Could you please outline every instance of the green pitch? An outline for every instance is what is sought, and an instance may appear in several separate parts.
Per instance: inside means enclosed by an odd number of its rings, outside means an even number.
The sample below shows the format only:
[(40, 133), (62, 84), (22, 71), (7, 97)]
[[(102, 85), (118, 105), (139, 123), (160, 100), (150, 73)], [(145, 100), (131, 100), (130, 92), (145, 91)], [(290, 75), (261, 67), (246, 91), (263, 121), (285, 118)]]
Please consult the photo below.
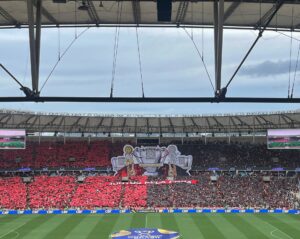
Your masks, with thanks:
[(22, 215), (14, 216), (12, 215), (0, 216), (0, 239), (82, 239), (86, 238), (91, 239), (107, 239), (111, 233), (119, 230), (133, 228), (158, 228), (167, 229), (180, 232), (182, 239), (244, 239), (248, 238), (255, 239), (300, 239), (300, 215), (259, 214), (165, 214), (147, 214), (137, 213), (135, 214), (122, 214), (118, 215), (114, 214), (96, 215)]
[(294, 148), (299, 148), (300, 146), (300, 142), (296, 141), (294, 142), (288, 142), (284, 143), (280, 142), (273, 142), (268, 144), (268, 147), (271, 148), (283, 148), (287, 147)]
[(25, 142), (21, 141), (12, 141), (8, 142), (0, 142), (0, 148), (21, 148), (19, 149), (25, 148)]

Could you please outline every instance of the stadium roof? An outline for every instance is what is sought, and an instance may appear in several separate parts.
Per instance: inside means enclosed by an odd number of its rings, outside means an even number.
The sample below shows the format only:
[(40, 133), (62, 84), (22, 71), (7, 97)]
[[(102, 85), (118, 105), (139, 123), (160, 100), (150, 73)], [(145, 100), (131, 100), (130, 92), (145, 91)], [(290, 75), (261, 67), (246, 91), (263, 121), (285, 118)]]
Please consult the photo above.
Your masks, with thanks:
[[(160, 10), (158, 11), (156, 0), (122, 0), (118, 1), (98, 0), (94, 1), (90, 0), (79, 1), (69, 0), (42, 0), (42, 17), (41, 22), (43, 27), (50, 26), (71, 26), (85, 24), (100, 26), (125, 24), (123, 25), (158, 26), (177, 26), (181, 25), (192, 26), (199, 26), (214, 27), (214, 0), (172, 1), (171, 16), (169, 20), (165, 21), (158, 21)], [(224, 28), (252, 28), (256, 29), (264, 25), (269, 16), (272, 12), (277, 1), (273, 0), (231, 0), (224, 3)], [(6, 26), (17, 27), (29, 25), (27, 4), (27, 0), (0, 0), (0, 26)], [(268, 26), (269, 29), (300, 29), (300, 8), (299, 1), (282, 1), (285, 3), (280, 8)], [(88, 7), (83, 10), (78, 9), (82, 4), (84, 1)], [(36, 7), (35, 0), (31, 0)], [(161, 14), (166, 15), (165, 10)]]
[[(283, 0), (208, 0), (204, 1), (196, 0), (183, 1), (169, 0), (123, 0), (115, 1), (99, 0), (95, 1), (87, 0), (0, 0), (0, 28), (28, 27), (29, 36), (31, 75), (32, 87), (27, 87), (20, 82), (0, 63), (0, 67), (18, 84), (26, 97), (0, 97), (0, 102), (15, 102), (19, 101), (30, 102), (48, 102), (52, 101), (69, 102), (196, 102), (223, 102), (300, 103), (300, 98), (294, 98), (292, 93), (286, 98), (269, 98), (225, 97), (229, 86), (263, 34), (265, 30), (300, 30), (300, 5), (298, 0), (291, 1)], [(215, 83), (213, 84), (203, 59), (203, 65), (214, 91), (214, 97), (206, 97), (186, 98), (182, 97), (168, 98), (164, 97), (154, 98), (140, 97), (136, 98), (124, 97), (113, 97), (113, 87), (110, 97), (41, 97), (40, 93), (43, 88), (39, 87), (40, 66), (41, 28), (52, 26), (132, 26), (183, 27), (187, 26), (196, 27), (210, 27), (214, 29), (214, 79)], [(258, 30), (256, 38), (229, 80), (226, 85), (222, 84), (223, 28), (231, 28), (254, 29)], [(114, 49), (118, 47), (119, 35), (117, 30)], [(192, 37), (187, 33), (192, 41)], [(117, 57), (115, 53), (114, 60)]]
[(30, 132), (72, 132), (76, 133), (80, 132), (93, 133), (184, 133), (194, 133), (217, 132), (223, 133), (245, 131), (263, 131), (274, 128), (300, 128), (300, 112), (285, 112), (265, 113), (249, 114), (223, 115), (197, 116), (193, 115), (175, 116), (116, 116), (89, 114), (83, 115), (79, 115), (55, 113), (40, 113), (3, 110), (0, 113), (0, 128), (15, 129), (25, 129)]

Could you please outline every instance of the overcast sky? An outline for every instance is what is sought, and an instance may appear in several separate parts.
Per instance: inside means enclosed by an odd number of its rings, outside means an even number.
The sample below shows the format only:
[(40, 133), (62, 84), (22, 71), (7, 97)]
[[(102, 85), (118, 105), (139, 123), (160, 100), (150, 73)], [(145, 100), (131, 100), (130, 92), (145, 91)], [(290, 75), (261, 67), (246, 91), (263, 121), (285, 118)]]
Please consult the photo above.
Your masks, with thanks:
[[(163, 29), (139, 28), (139, 36), (142, 68), (145, 96), (213, 96), (213, 91), (200, 58), (192, 42), (183, 29)], [(115, 28), (91, 28), (79, 37), (61, 60), (42, 91), (41, 96), (109, 96), (112, 77), (112, 71), (114, 48)], [(295, 79), (294, 97), (300, 97), (300, 81), (299, 70), (295, 70), (299, 41), (293, 41), (291, 68), (290, 75), (290, 38), (274, 32), (266, 32), (253, 51), (228, 89), (227, 96), (287, 97), (289, 76), (292, 84)], [(143, 104), (57, 103), (2, 103), (0, 108), (52, 112), (97, 113), (122, 114), (216, 114), (221, 113), (293, 110), (300, 109), (300, 104), (231, 104), (227, 103), (219, 104)], [(114, 96), (133, 96), (138, 97), (142, 95), (138, 59), (138, 55), (135, 28), (121, 28), (120, 33), (114, 87)], [(28, 30), (0, 30), (0, 62), (6, 67), (25, 85), (31, 87), (31, 81), (28, 36)], [(57, 60), (59, 53), (63, 53), (75, 36), (85, 29), (61, 29), (46, 29), (42, 31), (42, 40), (40, 74), (40, 87), (42, 86)], [(226, 84), (257, 35), (255, 31), (226, 30), (224, 34), (224, 46), (222, 76), (222, 87)], [(187, 30), (192, 34), (200, 52), (204, 54), (204, 59), (213, 80), (214, 78), (213, 35), (211, 30)], [(0, 96), (23, 96), (17, 85), (1, 70), (0, 75)], [(300, 39), (300, 35), (295, 33), (294, 37)]]

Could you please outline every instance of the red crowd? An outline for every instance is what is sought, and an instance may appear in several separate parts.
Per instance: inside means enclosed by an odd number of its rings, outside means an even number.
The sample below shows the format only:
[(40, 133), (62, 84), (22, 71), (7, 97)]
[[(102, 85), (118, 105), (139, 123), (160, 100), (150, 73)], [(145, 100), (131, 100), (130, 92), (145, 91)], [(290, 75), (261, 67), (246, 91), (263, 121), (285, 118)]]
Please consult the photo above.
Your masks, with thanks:
[(57, 208), (62, 209), (69, 205), (71, 199), (74, 193), (75, 188), (76, 184), (75, 182), (75, 178), (71, 176), (58, 176), (54, 177), (44, 176), (36, 176), (34, 182), (29, 184), (29, 196), (28, 194), (29, 202), (29, 208)]
[(89, 143), (86, 141), (67, 141), (66, 143), (60, 142), (39, 142), (27, 141), (26, 149), (18, 150), (0, 150), (0, 168), (17, 168), (28, 167), (32, 168), (55, 167), (65, 167), (76, 168), (110, 166), (111, 143), (107, 141), (93, 141)]
[(19, 177), (13, 177), (11, 178), (0, 178), (0, 208), (18, 209), (22, 209), (26, 208), (26, 187), (21, 178)]
[(71, 201), (70, 205), (71, 207), (88, 208), (88, 209), (106, 207), (115, 208), (120, 206), (121, 195), (122, 191), (122, 185), (108, 185), (118, 181), (118, 177), (108, 176), (95, 176), (93, 177), (87, 177), (83, 183), (79, 184), (77, 189)]

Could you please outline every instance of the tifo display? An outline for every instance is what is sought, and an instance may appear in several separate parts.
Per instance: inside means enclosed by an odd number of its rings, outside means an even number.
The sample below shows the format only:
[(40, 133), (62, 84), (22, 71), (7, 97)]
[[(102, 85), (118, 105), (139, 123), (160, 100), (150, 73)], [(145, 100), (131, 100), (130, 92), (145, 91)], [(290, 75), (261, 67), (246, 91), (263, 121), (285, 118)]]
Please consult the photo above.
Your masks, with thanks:
[(40, 142), (29, 141), (26, 150), (0, 150), (0, 167), (4, 170), (0, 171), (0, 209), (4, 210), (11, 209), (59, 209), (63, 210), (69, 208), (84, 210), (109, 209), (132, 209), (136, 210), (147, 209), (186, 208), (242, 208), (293, 209), (299, 207), (300, 199), (300, 181), (299, 174), (300, 156), (298, 150), (268, 150), (265, 145), (233, 143), (229, 145), (222, 142), (214, 142), (206, 143), (195, 141), (189, 144), (177, 145), (171, 143), (166, 146), (133, 146), (119, 142), (111, 142), (104, 140), (87, 141), (79, 140), (69, 140), (65, 142), (45, 141)]
[[(62, 209), (71, 208), (84, 209), (111, 208), (128, 208), (135, 209), (150, 208), (154, 209), (173, 208), (269, 208), (274, 209), (279, 208), (286, 209), (290, 209), (299, 207), (299, 177), (285, 177), (269, 176), (269, 181), (264, 180), (266, 173), (240, 174), (239, 175), (224, 173), (216, 174), (208, 172), (198, 172), (191, 176), (177, 176), (178, 180), (171, 183), (160, 183), (161, 178), (156, 178), (144, 176), (134, 176), (129, 179), (132, 183), (121, 183), (121, 178), (118, 176), (87, 176), (80, 180), (72, 173), (63, 173), (67, 176), (35, 176), (31, 178), (30, 182), (24, 183), (21, 177), (0, 177), (0, 209)], [(188, 178), (194, 181), (183, 180)], [(216, 177), (212, 179), (212, 174)]]

